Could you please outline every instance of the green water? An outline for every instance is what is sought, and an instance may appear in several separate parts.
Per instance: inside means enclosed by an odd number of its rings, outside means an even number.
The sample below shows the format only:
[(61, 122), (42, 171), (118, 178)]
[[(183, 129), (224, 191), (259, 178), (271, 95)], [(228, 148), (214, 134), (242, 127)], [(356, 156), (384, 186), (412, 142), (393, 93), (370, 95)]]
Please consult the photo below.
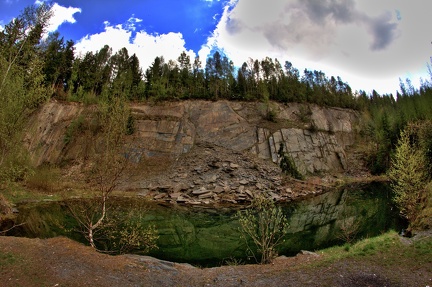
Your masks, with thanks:
[[(301, 250), (314, 250), (343, 242), (342, 235), (349, 233), (349, 240), (354, 236), (358, 238), (377, 235), (384, 231), (398, 228), (398, 216), (390, 201), (389, 191), (385, 184), (379, 183), (373, 183), (366, 185), (355, 185), (343, 188), (299, 202), (286, 204), (282, 206), (290, 225), (288, 233), (278, 251), (280, 255), (292, 255), (297, 253)], [(158, 249), (151, 251), (149, 255), (162, 259), (178, 262), (187, 262), (203, 266), (207, 266), (223, 264), (235, 258), (241, 258), (243, 262), (255, 263), (247, 259), (246, 244), (240, 237), (239, 224), (235, 218), (235, 210), (189, 207), (174, 205), (163, 205), (147, 202), (139, 198), (111, 198), (111, 210), (127, 213), (133, 210), (145, 224), (154, 225), (158, 232), (159, 238), (157, 242)], [(28, 203), (19, 205), (19, 220), (26, 223), (14, 235), (30, 237), (51, 237), (63, 235), (78, 241), (85, 242), (84, 238), (77, 230), (75, 220), (67, 213), (68, 209), (65, 203), (59, 202), (42, 202), (38, 203)]]

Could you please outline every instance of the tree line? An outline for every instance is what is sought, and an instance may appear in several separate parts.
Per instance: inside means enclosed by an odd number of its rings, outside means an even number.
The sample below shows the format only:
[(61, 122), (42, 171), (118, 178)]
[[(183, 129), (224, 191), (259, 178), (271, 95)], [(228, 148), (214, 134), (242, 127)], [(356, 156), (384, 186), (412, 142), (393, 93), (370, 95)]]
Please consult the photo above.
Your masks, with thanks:
[(358, 108), (357, 98), (353, 93), (349, 85), (339, 77), (328, 77), (321, 71), (305, 69), (302, 74), (287, 60), (283, 65), (278, 60), (267, 57), (261, 61), (250, 59), (237, 69), (231, 60), (221, 52), (216, 51), (202, 63), (199, 57), (192, 59), (183, 51), (176, 60), (167, 60), (162, 56), (156, 57), (150, 67), (143, 71), (136, 54), (130, 55), (125, 47), (114, 53), (111, 47), (106, 45), (96, 52), (88, 52), (80, 57), (75, 56), (73, 41), (65, 41), (57, 32), (52, 34), (39, 47), (44, 60), (45, 85), (53, 89), (56, 95), (66, 97), (72, 100), (83, 101), (90, 99), (95, 99), (105, 94), (112, 96), (123, 94), (130, 100), (168, 100), (197, 99), (216, 100), (220, 99), (253, 101), (258, 100), (272, 100), (282, 102), (292, 102), (313, 103), (326, 106), (334, 106), (346, 108)]

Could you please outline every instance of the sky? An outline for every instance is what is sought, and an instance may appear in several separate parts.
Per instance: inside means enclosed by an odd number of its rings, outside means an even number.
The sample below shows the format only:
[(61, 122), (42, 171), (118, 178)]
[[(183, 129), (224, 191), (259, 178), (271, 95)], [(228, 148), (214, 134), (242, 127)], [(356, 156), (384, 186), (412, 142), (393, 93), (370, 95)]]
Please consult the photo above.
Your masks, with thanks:
[[(374, 89), (381, 94), (395, 93), (399, 88), (399, 79), (410, 78), (415, 87), (419, 86), (420, 79), (430, 80), (427, 68), (432, 52), (432, 19), (427, 1), (421, 0), (228, 0), (132, 0), (128, 1), (100, 0), (58, 0), (52, 4), (54, 13), (49, 26), (49, 31), (59, 31), (64, 38), (75, 42), (76, 55), (83, 55), (89, 51), (97, 51), (108, 44), (115, 52), (126, 46), (131, 56), (134, 52), (138, 57), (143, 70), (147, 69), (158, 55), (168, 60), (175, 60), (185, 50), (192, 60), (198, 55), (204, 67), (207, 57), (216, 49), (222, 52), (239, 67), (250, 58), (261, 60), (267, 57), (276, 58), (282, 63), (289, 61), (301, 72), (305, 69), (323, 71), (328, 77), (339, 76), (355, 91), (363, 90), (369, 93)], [(38, 3), (42, 0), (0, 0), (0, 29), (18, 15), (27, 6)]]

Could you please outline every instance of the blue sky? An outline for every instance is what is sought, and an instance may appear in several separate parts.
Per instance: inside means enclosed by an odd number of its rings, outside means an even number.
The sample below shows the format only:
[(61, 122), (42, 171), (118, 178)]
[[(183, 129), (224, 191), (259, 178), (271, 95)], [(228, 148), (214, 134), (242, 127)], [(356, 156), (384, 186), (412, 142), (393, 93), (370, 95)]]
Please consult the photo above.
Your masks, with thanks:
[[(399, 88), (399, 78), (411, 77), (416, 87), (420, 78), (429, 79), (426, 66), (432, 53), (432, 34), (429, 30), (432, 24), (427, 1), (421, 0), (244, 0), (146, 0), (139, 1), (59, 0), (54, 3), (54, 15), (49, 30), (58, 30), (65, 39), (74, 39), (77, 55), (98, 50), (106, 44), (112, 47), (114, 52), (124, 47), (137, 55), (144, 70), (151, 64), (156, 56), (164, 56), (166, 60), (175, 59), (185, 50), (193, 58), (198, 55), (203, 63), (212, 49), (217, 48), (222, 51), (240, 67), (249, 57), (260, 60), (267, 56), (278, 59), (281, 63), (287, 60), (302, 72), (304, 68), (322, 70), (328, 76), (339, 76), (355, 90), (371, 91), (375, 89), (380, 93), (395, 93)], [(0, 29), (27, 6), (33, 4), (36, 0), (0, 0)]]

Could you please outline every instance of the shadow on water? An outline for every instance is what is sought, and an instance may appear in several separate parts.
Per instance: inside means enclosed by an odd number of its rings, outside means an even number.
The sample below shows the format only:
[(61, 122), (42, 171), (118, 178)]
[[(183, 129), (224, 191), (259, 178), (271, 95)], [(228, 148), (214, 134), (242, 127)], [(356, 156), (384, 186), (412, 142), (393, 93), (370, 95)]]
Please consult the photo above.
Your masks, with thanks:
[[(314, 250), (360, 238), (374, 236), (391, 229), (401, 229), (401, 223), (397, 211), (391, 203), (390, 190), (385, 183), (373, 182), (366, 185), (354, 184), (309, 199), (282, 205), (283, 210), (289, 220), (289, 231), (278, 251), (280, 255), (295, 255), (301, 250)], [(149, 255), (174, 262), (186, 262), (202, 266), (215, 266), (235, 262), (256, 263), (247, 260), (246, 245), (240, 237), (238, 221), (234, 217), (236, 211), (232, 209), (219, 209), (187, 207), (176, 205), (162, 205), (144, 201), (138, 198), (112, 198), (110, 209), (129, 214), (132, 209), (146, 224), (155, 226), (159, 236), (157, 243), (158, 249), (150, 251)], [(39, 203), (27, 203), (19, 205), (19, 220), (26, 223), (15, 231), (15, 236), (38, 237), (44, 238), (62, 235), (81, 242), (86, 242), (81, 233), (77, 232), (77, 223), (69, 213), (65, 202), (41, 202)]]

